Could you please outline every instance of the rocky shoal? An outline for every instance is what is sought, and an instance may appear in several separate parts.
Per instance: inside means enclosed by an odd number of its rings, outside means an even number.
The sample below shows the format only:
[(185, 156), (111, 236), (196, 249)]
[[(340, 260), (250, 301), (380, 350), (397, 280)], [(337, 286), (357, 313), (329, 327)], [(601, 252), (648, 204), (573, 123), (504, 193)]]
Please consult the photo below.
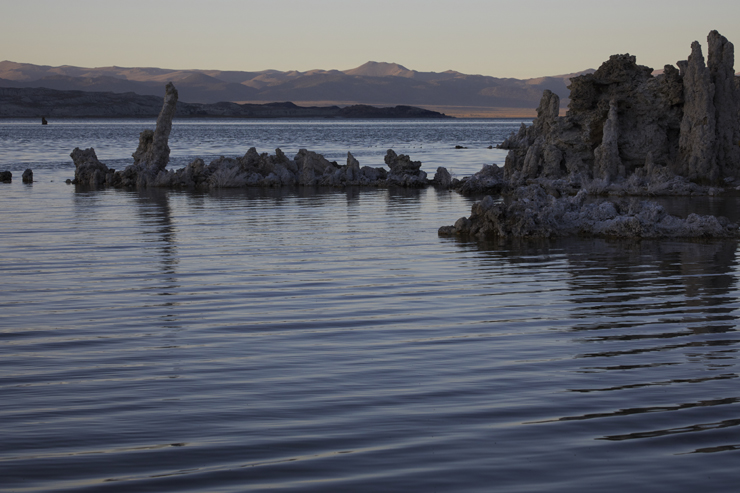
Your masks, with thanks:
[(219, 188), (308, 186), (324, 186), (333, 187), (356, 186), (421, 188), (431, 185), (450, 188), (451, 177), (445, 168), (439, 168), (433, 179), (428, 179), (419, 161), (413, 161), (405, 154), (398, 155), (392, 150), (386, 151), (385, 162), (391, 170), (380, 167), (362, 166), (348, 151), (346, 165), (340, 165), (315, 152), (302, 149), (290, 160), (278, 147), (273, 155), (258, 152), (253, 146), (241, 157), (220, 157), (207, 164), (201, 159), (196, 159), (183, 168), (175, 170), (135, 163), (120, 171), (109, 168), (98, 160), (94, 149), (75, 149), (71, 155), (76, 167), (75, 178), (71, 183), (97, 188), (109, 186), (132, 188), (162, 187), (205, 190)]
[(164, 102), (154, 131), (148, 130), (141, 132), (138, 147), (133, 154), (134, 162), (121, 171), (114, 170), (99, 161), (93, 148), (83, 149), (76, 148), (70, 153), (75, 166), (75, 176), (71, 183), (96, 188), (104, 187), (129, 188), (164, 187), (194, 189), (231, 188), (254, 186), (269, 187), (296, 186), (392, 186), (416, 188), (431, 185), (450, 188), (451, 177), (445, 168), (439, 168), (433, 180), (428, 179), (426, 172), (421, 170), (421, 163), (404, 154), (398, 155), (392, 150), (387, 151), (384, 160), (388, 168), (363, 166), (348, 152), (346, 165), (330, 161), (320, 154), (302, 148), (291, 160), (278, 148), (273, 155), (257, 152), (255, 148), (250, 148), (244, 156), (235, 158), (221, 157), (207, 164), (201, 159), (196, 159), (183, 168), (175, 170), (166, 168), (170, 153), (168, 142), (178, 97), (177, 89), (170, 82), (166, 87)]
[(652, 201), (634, 197), (609, 200), (601, 198), (593, 201), (588, 201), (589, 195), (585, 190), (573, 196), (554, 197), (540, 183), (518, 187), (504, 199), (495, 199), (490, 195), (475, 203), (469, 217), (461, 217), (453, 226), (444, 226), (439, 229), (439, 236), (454, 236), (483, 239), (487, 237), (510, 238), (543, 238), (573, 236), (630, 238), (730, 238), (738, 237), (738, 226), (723, 217), (691, 214), (684, 219), (668, 214), (663, 207)]

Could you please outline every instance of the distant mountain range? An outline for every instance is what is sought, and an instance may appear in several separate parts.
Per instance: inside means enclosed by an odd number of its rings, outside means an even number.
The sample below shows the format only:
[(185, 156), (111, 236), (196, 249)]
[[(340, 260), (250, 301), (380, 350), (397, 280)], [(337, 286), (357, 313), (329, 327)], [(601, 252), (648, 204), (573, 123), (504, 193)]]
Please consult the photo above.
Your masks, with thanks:
[(181, 101), (192, 103), (238, 102), (258, 103), (291, 101), (298, 104), (327, 105), (347, 105), (358, 104), (388, 106), (411, 105), (443, 112), (455, 116), (532, 116), (544, 90), (549, 89), (560, 96), (563, 108), (567, 105), (569, 78), (592, 71), (523, 80), (464, 74), (455, 71), (437, 72), (418, 72), (394, 63), (369, 62), (351, 70), (312, 70), (307, 72), (266, 70), (258, 72), (203, 70), (173, 70), (157, 68), (134, 68), (112, 67), (88, 68), (69, 66), (54, 67), (3, 61), (0, 65), (0, 88), (45, 88), (69, 91), (76, 90), (162, 96), (165, 84), (171, 80), (178, 89)]

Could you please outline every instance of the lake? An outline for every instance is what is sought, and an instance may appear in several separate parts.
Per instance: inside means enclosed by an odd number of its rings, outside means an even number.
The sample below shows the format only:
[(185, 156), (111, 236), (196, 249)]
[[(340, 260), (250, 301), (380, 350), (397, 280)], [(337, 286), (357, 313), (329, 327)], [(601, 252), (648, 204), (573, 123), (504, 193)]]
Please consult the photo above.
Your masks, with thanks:
[[(94, 147), (101, 161), (119, 170), (129, 163), (141, 130), (154, 127), (154, 120), (76, 120), (58, 121), (0, 120), (0, 169), (13, 171), (13, 183), (0, 185), (0, 491), (175, 491), (179, 492), (312, 491), (598, 492), (736, 491), (740, 442), (738, 241), (615, 241), (580, 238), (543, 241), (471, 242), (438, 237), (437, 229), (469, 214), (473, 199), (449, 191), (389, 189), (255, 189), (197, 192), (158, 190), (81, 190), (63, 182), (75, 173), (69, 154), (74, 147)], [(176, 120), (170, 141), (173, 167), (181, 167), (196, 157), (238, 156), (254, 145), (261, 152), (313, 150), (343, 164), (349, 150), (364, 165), (381, 166), (388, 147), (422, 162), (430, 177), (440, 165), (462, 178), (493, 162), (502, 165), (506, 152), (490, 148), (527, 120), (373, 121), (302, 121)], [(709, 210), (736, 210), (717, 198), (692, 201)], [(20, 177), (26, 167), (34, 170), (34, 184), (22, 184)]]

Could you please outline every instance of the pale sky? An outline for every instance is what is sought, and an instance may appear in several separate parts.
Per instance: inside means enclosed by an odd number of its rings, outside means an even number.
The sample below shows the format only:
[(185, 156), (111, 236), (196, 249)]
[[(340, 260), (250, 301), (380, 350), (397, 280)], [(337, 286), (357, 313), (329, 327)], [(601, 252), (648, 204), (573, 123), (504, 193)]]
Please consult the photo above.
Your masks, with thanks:
[(714, 28), (734, 43), (740, 43), (740, 0), (526, 0), (422, 0), (0, 0), (0, 59), (44, 65), (109, 66), (149, 66), (175, 69), (268, 70), (350, 69), (371, 60), (398, 63), (412, 70), (441, 72), (450, 69), (465, 73), (521, 78), (568, 73), (597, 67), (612, 54), (629, 53), (637, 56), (638, 63), (656, 68), (688, 57), (691, 41), (700, 40), (706, 54), (706, 35)]

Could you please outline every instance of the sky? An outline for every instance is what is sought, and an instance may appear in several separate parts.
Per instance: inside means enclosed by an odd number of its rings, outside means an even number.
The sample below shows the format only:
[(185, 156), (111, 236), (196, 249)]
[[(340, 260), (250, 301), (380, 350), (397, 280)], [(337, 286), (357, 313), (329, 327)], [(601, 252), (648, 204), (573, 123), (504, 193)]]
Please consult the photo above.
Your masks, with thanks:
[(699, 40), (706, 54), (706, 35), (714, 28), (734, 43), (740, 43), (740, 0), (616, 0), (487, 0), (99, 0), (0, 0), (0, 60), (46, 65), (107, 66), (258, 71), (269, 69), (283, 70), (350, 69), (369, 61), (398, 63), (412, 70), (441, 72), (447, 70), (501, 77), (526, 78), (570, 73), (597, 67), (611, 55), (621, 53), (636, 55), (638, 63), (657, 69), (688, 57), (691, 41)]

